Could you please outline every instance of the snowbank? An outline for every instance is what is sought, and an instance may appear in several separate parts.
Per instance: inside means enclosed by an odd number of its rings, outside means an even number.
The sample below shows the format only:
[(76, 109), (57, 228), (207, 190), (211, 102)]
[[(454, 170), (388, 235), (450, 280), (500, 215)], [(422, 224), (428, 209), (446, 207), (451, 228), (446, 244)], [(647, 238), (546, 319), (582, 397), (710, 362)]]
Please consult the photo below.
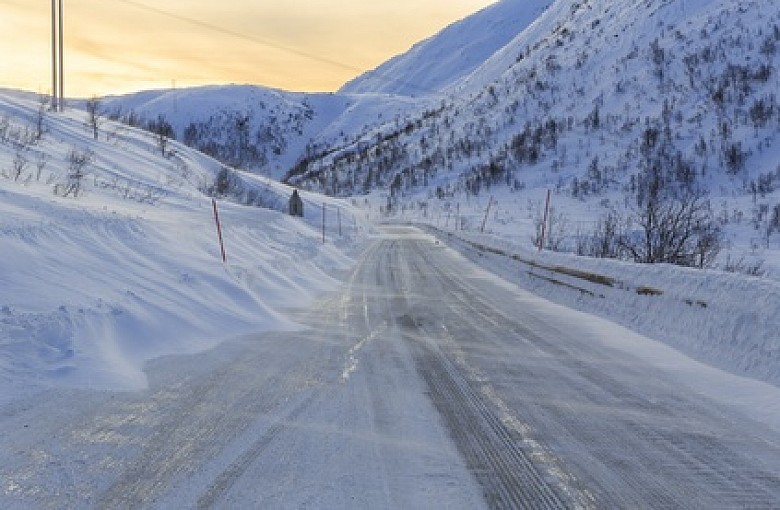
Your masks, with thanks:
[(447, 232), (428, 227), (438, 235), (463, 251), (466, 255), (504, 277), (552, 301), (613, 320), (651, 338), (661, 341), (698, 360), (736, 374), (754, 378), (780, 387), (780, 282), (711, 270), (699, 270), (666, 265), (642, 265), (607, 259), (594, 259), (559, 253), (539, 252), (506, 239), (476, 232)]
[[(164, 158), (150, 134), (109, 122), (101, 123), (99, 141), (93, 140), (83, 112), (44, 113), (45, 132), (39, 141), (35, 136), (38, 105), (35, 99), (18, 93), (0, 92), (0, 125), (8, 126), (0, 138), (0, 401), (49, 385), (106, 389), (135, 389), (145, 387), (144, 362), (161, 355), (198, 352), (236, 335), (297, 327), (281, 313), (337, 286), (336, 275), (352, 264), (348, 253), (356, 247), (366, 228), (354, 218), (349, 204), (326, 200), (328, 218), (327, 241), (323, 246), (320, 225), (323, 199), (306, 193), (307, 215), (302, 221), (272, 210), (239, 205), (240, 197), (219, 203), (228, 261), (222, 265), (210, 198), (202, 194), (222, 166), (176, 143)], [(68, 183), (70, 152), (91, 153), (78, 196), (57, 196), (52, 190)], [(291, 190), (256, 176), (242, 177), (246, 189), (262, 190), (263, 197), (282, 209)], [(340, 209), (345, 225), (339, 238), (335, 210)]]

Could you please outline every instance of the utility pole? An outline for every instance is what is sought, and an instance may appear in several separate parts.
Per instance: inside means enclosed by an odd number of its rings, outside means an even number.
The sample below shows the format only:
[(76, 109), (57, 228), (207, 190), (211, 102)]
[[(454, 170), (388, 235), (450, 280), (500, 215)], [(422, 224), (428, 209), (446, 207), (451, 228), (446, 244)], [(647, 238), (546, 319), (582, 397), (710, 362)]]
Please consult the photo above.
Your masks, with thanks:
[(63, 0), (52, 0), (52, 91), (51, 95), (52, 101), (52, 110), (57, 111), (63, 111), (64, 105), (64, 31)]
[(63, 0), (59, 0), (59, 110), (61, 113), (64, 109), (64, 34), (64, 21)]
[(58, 103), (57, 99), (58, 91), (57, 66), (57, 0), (52, 0), (52, 26), (51, 39), (52, 61), (52, 78), (51, 101), (51, 109), (57, 111), (58, 107)]

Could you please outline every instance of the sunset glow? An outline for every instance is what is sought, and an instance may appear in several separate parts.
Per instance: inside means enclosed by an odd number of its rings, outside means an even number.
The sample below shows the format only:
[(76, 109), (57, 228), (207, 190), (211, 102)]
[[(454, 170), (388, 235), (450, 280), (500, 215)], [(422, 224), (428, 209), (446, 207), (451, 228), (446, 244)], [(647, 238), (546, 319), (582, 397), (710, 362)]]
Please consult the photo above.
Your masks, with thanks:
[[(368, 2), (364, 0), (287, 0), (283, 2), (267, 0), (238, 0), (222, 3), (176, 0), (156, 4), (147, 0), (115, 0), (104, 2), (65, 0), (65, 96), (72, 97), (125, 93), (142, 89), (229, 83), (248, 83), (299, 91), (332, 91), (363, 71), (371, 69), (449, 24), (489, 4), (491, 0), (396, 0), (392, 2)], [(0, 0), (0, 86), (48, 93), (50, 89), (50, 3), (45, 1)]]

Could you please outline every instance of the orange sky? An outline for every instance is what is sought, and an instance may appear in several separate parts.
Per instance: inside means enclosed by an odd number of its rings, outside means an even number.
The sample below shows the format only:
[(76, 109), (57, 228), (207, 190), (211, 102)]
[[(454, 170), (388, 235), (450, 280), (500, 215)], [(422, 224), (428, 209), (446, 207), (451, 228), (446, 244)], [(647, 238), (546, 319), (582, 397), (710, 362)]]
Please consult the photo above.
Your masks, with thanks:
[[(368, 0), (233, 0), (218, 2), (203, 0), (170, 0), (163, 2), (148, 0), (64, 0), (66, 32), (66, 97), (79, 97), (123, 93), (145, 89), (170, 87), (174, 79), (177, 86), (231, 83), (249, 83), (300, 91), (333, 91), (362, 71), (372, 68), (454, 21), (490, 4), (493, 0), (395, 0), (388, 2)], [(0, 86), (48, 93), (51, 87), (50, 39), (51, 5), (50, 0), (0, 0)], [(190, 22), (169, 15), (196, 20)]]

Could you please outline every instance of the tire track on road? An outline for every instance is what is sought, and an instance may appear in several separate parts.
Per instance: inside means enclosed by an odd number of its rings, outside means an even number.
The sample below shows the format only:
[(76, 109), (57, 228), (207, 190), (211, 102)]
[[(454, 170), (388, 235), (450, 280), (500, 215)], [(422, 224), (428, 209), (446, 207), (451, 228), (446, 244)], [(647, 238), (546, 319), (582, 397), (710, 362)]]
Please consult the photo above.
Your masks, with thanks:
[(418, 372), (426, 383), (432, 401), (467, 465), (483, 489), (485, 500), (490, 508), (522, 508), (544, 510), (564, 508), (572, 505), (560, 492), (556, 481), (546, 478), (524, 449), (524, 439), (505, 425), (497, 410), (472, 384), (460, 368), (453, 364), (437, 344), (441, 332), (447, 330), (429, 318), (417, 320), (405, 295), (411, 290), (422, 286), (430, 292), (434, 283), (443, 285), (443, 280), (431, 281), (436, 274), (430, 267), (420, 265), (419, 254), (408, 254), (409, 243), (400, 246), (396, 255), (398, 259), (396, 270), (401, 270), (402, 275), (395, 280), (396, 292), (404, 299), (395, 307), (396, 320), (404, 338), (413, 352)]
[[(420, 261), (416, 271), (427, 276), (420, 299), (423, 306), (432, 296), (448, 294), (452, 313), (440, 317), (457, 336), (450, 341), (441, 341), (441, 349), (464, 361), (465, 367), (490, 359), (500, 360), (485, 377), (500, 378), (499, 386), (506, 392), (513, 407), (537, 431), (543, 431), (552, 443), (572, 441), (585, 459), (591, 457), (597, 464), (581, 464), (580, 483), (599, 483), (591, 488), (600, 506), (611, 507), (652, 505), (682, 507), (776, 508), (780, 497), (780, 476), (759, 464), (751, 464), (750, 456), (742, 453), (740, 444), (751, 444), (749, 432), (733, 429), (726, 415), (716, 406), (701, 401), (664, 381), (662, 373), (627, 359), (624, 354), (571, 340), (572, 334), (527, 313), (509, 312), (509, 302), (485, 294), (484, 286), (460, 273), (449, 270), (426, 243), (409, 243)], [(561, 405), (567, 397), (589, 411), (579, 415), (569, 404)], [(424, 308), (416, 310), (415, 318), (424, 316)], [(593, 479), (595, 467), (602, 470)], [(481, 377), (486, 370), (475, 369)], [(543, 337), (539, 331), (550, 331)]]

